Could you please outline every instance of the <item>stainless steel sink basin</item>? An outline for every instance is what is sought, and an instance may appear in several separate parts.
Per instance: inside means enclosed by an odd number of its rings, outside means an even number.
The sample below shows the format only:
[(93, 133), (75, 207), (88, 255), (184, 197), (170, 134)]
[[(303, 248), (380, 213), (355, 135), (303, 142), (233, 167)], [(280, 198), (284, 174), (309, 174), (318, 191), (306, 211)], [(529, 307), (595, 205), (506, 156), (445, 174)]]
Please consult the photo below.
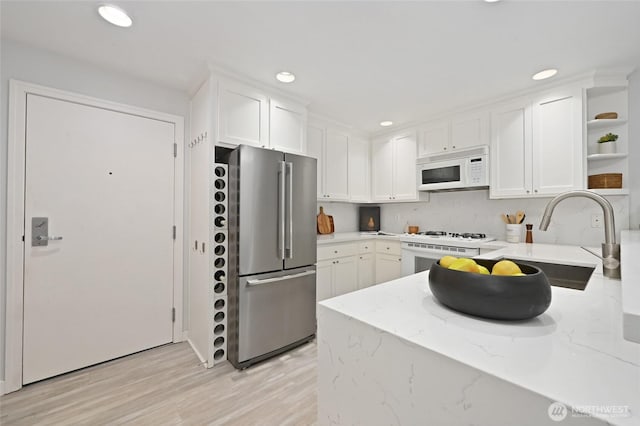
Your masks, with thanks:
[(595, 268), (579, 266), (540, 262), (518, 259), (507, 259), (519, 263), (528, 264), (539, 268), (544, 272), (552, 286), (564, 287), (579, 290), (584, 290)]

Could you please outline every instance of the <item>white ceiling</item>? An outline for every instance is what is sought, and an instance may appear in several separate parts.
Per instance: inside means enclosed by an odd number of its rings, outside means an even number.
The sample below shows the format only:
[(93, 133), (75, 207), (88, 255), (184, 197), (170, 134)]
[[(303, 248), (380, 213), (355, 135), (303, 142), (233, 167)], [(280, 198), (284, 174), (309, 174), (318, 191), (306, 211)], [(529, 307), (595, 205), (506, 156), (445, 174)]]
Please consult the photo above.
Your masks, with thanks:
[(368, 2), (316, 2), (112, 1), (128, 11), (135, 21), (130, 30), (114, 27), (100, 20), (95, 1), (52, 2), (4, 1), (0, 3), (2, 36), (154, 81), (163, 85), (189, 91), (201, 82), (209, 64), (240, 72), (247, 77), (275, 86), (274, 72), (284, 69), (293, 71), (299, 78), (284, 89), (311, 101), (310, 109), (369, 132), (379, 131), (378, 122), (386, 118), (398, 124), (419, 120), (434, 114), (535, 86), (530, 77), (535, 72), (548, 67), (558, 67), (560, 78), (600, 68), (640, 66), (640, 1), (529, 1), (507, 0), (497, 3), (480, 1)]

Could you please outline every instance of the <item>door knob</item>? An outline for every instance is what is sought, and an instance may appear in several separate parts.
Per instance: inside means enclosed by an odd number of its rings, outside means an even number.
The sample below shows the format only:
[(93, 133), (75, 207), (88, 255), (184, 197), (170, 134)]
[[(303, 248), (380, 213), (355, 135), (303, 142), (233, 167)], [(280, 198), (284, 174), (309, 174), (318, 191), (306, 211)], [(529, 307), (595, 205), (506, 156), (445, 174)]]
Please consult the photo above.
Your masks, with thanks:
[(42, 241), (54, 241), (61, 240), (64, 238), (61, 236), (39, 236), (38, 235), (37, 240)]

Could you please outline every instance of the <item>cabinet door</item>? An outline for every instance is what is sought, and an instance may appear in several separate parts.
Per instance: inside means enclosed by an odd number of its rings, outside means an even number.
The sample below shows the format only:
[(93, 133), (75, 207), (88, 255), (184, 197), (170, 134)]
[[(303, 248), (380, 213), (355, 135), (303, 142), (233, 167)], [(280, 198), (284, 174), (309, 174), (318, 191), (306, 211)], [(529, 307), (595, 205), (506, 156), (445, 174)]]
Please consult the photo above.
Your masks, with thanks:
[(401, 258), (399, 255), (385, 254), (377, 253), (375, 261), (375, 273), (376, 283), (381, 283), (393, 280), (401, 277)]
[(252, 88), (235, 83), (220, 81), (219, 86), (219, 112), (218, 141), (233, 145), (244, 144), (258, 146), (268, 146), (268, 116), (269, 110), (267, 97)]
[(348, 169), (349, 179), (349, 186), (350, 200), (358, 202), (367, 202), (370, 198), (370, 183), (369, 166), (370, 162), (369, 151), (369, 143), (367, 140), (352, 138), (349, 142)]
[(307, 128), (307, 155), (317, 159), (317, 199), (326, 198), (326, 194), (324, 191), (324, 151), (325, 129), (320, 127), (309, 125)]
[(348, 146), (349, 138), (347, 134), (331, 129), (327, 129), (325, 147), (325, 162), (324, 160), (325, 173), (324, 177), (325, 181), (325, 192), (328, 196), (327, 198), (334, 200), (348, 201), (349, 197), (348, 184)]
[(393, 180), (393, 140), (378, 139), (372, 142), (371, 148), (372, 156), (372, 199), (375, 201), (388, 201), (392, 200)]
[(456, 150), (469, 148), (477, 146), (489, 144), (488, 125), (489, 118), (487, 114), (476, 114), (472, 115), (467, 115), (454, 118), (451, 123), (451, 135), (450, 142), (452, 150)]
[(326, 260), (317, 262), (316, 269), (316, 297), (318, 302), (332, 297), (332, 293), (333, 265), (334, 260)]
[(286, 152), (301, 154), (306, 154), (306, 125), (307, 115), (306, 110), (303, 106), (271, 99), (270, 102), (270, 116), (269, 125), (270, 139), (270, 147), (274, 149)]
[(441, 122), (430, 124), (422, 128), (420, 132), (420, 140), (418, 148), (418, 156), (423, 157), (430, 154), (442, 153), (447, 151), (449, 144), (449, 121)]
[(370, 253), (368, 254), (362, 254), (358, 256), (358, 288), (360, 289), (368, 287), (374, 284), (375, 280), (374, 255)]
[(357, 256), (352, 256), (348, 257), (345, 257), (334, 260), (333, 269), (333, 296), (337, 296), (357, 290), (358, 289), (357, 266)]
[(582, 102), (580, 89), (570, 90), (563, 90), (538, 99), (533, 104), (533, 175), (532, 173), (534, 195), (552, 196), (570, 190), (583, 189), (583, 178), (584, 162), (582, 138)]
[(416, 161), (416, 142), (414, 133), (403, 135), (394, 139), (393, 172), (393, 200), (413, 200), (417, 199), (417, 184)]
[(527, 196), (531, 194), (532, 187), (531, 174), (531, 114), (529, 102), (524, 99), (518, 102), (508, 104), (494, 110), (491, 114), (490, 183), (490, 198), (506, 198)]

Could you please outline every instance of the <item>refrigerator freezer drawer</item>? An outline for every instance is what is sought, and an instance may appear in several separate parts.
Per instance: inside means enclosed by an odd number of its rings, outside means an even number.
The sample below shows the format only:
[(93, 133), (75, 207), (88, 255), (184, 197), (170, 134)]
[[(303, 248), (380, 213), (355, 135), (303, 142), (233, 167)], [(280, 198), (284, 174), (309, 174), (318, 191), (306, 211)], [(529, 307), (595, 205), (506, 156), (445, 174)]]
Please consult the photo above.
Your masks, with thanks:
[[(244, 277), (239, 277), (238, 296), (238, 316), (237, 359), (235, 363), (239, 364), (286, 347), (291, 344), (313, 336), (316, 330), (315, 310), (316, 306), (316, 283), (315, 266)], [(230, 354), (233, 359), (234, 354)]]

